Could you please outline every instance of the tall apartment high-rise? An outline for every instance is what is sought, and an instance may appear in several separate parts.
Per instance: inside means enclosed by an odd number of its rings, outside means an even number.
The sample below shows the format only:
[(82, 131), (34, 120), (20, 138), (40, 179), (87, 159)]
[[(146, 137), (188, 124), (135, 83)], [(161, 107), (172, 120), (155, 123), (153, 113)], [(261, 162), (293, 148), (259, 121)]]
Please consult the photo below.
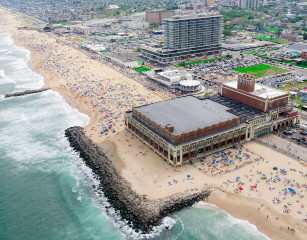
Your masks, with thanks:
[(158, 48), (146, 46), (141, 47), (143, 56), (157, 62), (162, 63), (174, 62), (193, 57), (199, 56), (210, 55), (220, 53), (221, 49), (222, 20), (222, 16), (216, 13), (208, 13), (204, 14), (198, 14), (179, 16), (174, 16), (168, 19), (165, 19), (163, 23), (164, 37), (164, 43), (163, 48)]
[(260, 0), (239, 0), (239, 7), (244, 8), (255, 8), (260, 6)]

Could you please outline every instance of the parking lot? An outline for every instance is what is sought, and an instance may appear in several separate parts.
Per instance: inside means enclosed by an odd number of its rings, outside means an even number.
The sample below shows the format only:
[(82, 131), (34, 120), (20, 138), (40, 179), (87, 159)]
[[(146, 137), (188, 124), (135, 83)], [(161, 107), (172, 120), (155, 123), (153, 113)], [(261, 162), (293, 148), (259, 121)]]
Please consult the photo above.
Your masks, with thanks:
[(302, 145), (307, 147), (307, 131), (301, 130), (297, 129), (299, 128), (295, 128), (288, 131), (286, 130), (281, 132), (284, 136), (284, 137), (293, 140), (291, 141), (296, 141), (297, 144)]

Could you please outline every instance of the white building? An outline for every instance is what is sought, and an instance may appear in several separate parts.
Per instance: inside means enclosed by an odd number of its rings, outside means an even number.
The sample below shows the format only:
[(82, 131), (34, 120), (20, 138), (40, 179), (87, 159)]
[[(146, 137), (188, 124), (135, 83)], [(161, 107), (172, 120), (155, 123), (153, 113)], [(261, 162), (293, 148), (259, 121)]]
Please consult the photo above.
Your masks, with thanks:
[(147, 72), (144, 74), (147, 76), (155, 81), (156, 81), (170, 88), (175, 88), (185, 92), (194, 92), (200, 90), (201, 88), (200, 82), (198, 81), (193, 80), (193, 75), (183, 70), (179, 70), (177, 69), (164, 71), (161, 69), (154, 69), (153, 71)]
[(77, 27), (73, 27), (73, 31), (79, 33), (87, 35), (91, 34), (90, 33), (90, 28), (85, 26), (75, 26)]

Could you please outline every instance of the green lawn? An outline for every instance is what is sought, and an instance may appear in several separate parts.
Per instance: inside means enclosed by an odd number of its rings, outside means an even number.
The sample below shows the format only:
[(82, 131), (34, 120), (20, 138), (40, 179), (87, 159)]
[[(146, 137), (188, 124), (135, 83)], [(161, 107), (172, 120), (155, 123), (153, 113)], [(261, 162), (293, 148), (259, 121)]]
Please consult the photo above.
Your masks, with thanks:
[[(220, 58), (215, 58), (211, 59), (201, 60), (193, 62), (184, 63), (184, 67), (185, 66), (201, 63), (203, 62), (207, 62), (223, 59), (227, 57), (225, 57), (218, 57)], [(175, 66), (175, 67), (179, 67), (182, 65), (178, 64), (176, 65)]]
[(241, 68), (235, 69), (235, 71), (243, 73), (247, 73), (256, 77), (256, 78), (260, 78), (264, 76), (265, 75), (267, 71), (271, 70), (275, 70), (277, 74), (288, 72), (288, 70), (286, 69), (281, 68), (265, 64), (260, 64), (252, 66)]
[(272, 38), (266, 35), (261, 35), (263, 36), (258, 36), (254, 37), (254, 38), (262, 40), (269, 41), (281, 44), (286, 44), (290, 43), (289, 41), (281, 40)]
[(142, 67), (138, 67), (140, 68), (135, 68), (134, 70), (140, 73), (147, 72), (147, 71), (151, 71), (151, 69), (150, 68)]
[(289, 92), (290, 90), (290, 88), (295, 87), (299, 89), (299, 90), (303, 90), (304, 88), (307, 84), (306, 82), (302, 82), (304, 83), (295, 83), (297, 84), (289, 83), (284, 83), (285, 87), (278, 87), (278, 89)]
[(149, 39), (147, 37), (143, 37), (141, 38), (129, 39), (125, 39), (117, 40), (114, 42), (121, 42), (134, 41), (138, 40)]

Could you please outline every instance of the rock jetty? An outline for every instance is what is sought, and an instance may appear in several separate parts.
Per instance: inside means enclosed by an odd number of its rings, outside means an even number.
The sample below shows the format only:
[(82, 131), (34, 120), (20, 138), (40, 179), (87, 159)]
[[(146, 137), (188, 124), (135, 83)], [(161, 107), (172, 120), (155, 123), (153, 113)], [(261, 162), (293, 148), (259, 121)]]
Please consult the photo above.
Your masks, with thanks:
[(198, 201), (203, 200), (209, 196), (211, 192), (209, 190), (205, 190), (197, 192), (187, 191), (156, 200), (150, 200), (146, 198), (146, 195), (139, 195), (131, 189), (129, 184), (119, 173), (112, 162), (95, 143), (85, 135), (83, 128), (79, 127), (72, 127), (65, 130), (65, 135), (68, 139), (71, 145), (80, 155), (88, 166), (99, 176), (101, 184), (101, 188), (111, 205), (120, 212), (122, 218), (127, 220), (132, 224), (135, 229), (145, 232), (149, 232), (153, 226), (160, 225), (162, 218), (173, 212), (178, 211), (193, 204)]
[(5, 98), (7, 98), (21, 96), (30, 94), (37, 93), (45, 91), (50, 90), (50, 88), (41, 88), (43, 89), (32, 90), (28, 90), (21, 92), (12, 93), (8, 94), (5, 94)]

